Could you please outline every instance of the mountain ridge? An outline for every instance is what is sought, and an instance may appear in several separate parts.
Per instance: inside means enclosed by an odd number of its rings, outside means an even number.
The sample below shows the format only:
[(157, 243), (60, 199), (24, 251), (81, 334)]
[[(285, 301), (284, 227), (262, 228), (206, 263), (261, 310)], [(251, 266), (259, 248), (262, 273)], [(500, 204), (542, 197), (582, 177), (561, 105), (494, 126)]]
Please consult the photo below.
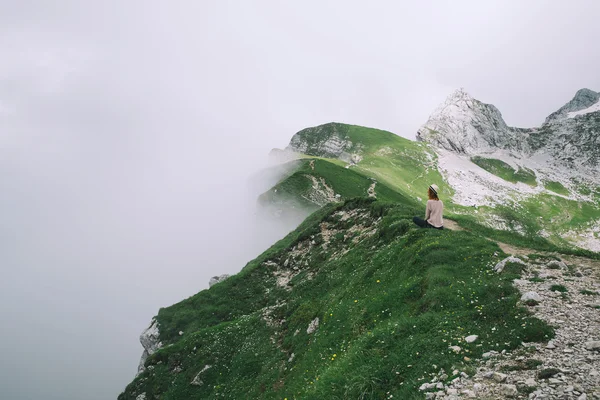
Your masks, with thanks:
[[(144, 351), (138, 375), (118, 400), (234, 398), (297, 399), (338, 398), (424, 398), (423, 390), (442, 389), (441, 399), (449, 399), (463, 387), (469, 397), (530, 390), (511, 378), (516, 385), (480, 387), (468, 378), (479, 373), (482, 359), (506, 350), (507, 360), (523, 360), (523, 341), (543, 352), (557, 328), (556, 344), (573, 346), (583, 361), (594, 338), (586, 330), (569, 337), (562, 327), (551, 328), (548, 318), (552, 295), (545, 292), (549, 283), (559, 282), (568, 290), (589, 290), (594, 272), (577, 264), (582, 259), (564, 257), (569, 254), (600, 261), (600, 253), (574, 248), (567, 229), (589, 234), (590, 249), (600, 243), (600, 186), (585, 193), (574, 182), (544, 182), (549, 173), (531, 164), (520, 151), (533, 141), (512, 142), (501, 137), (502, 132), (531, 134), (531, 130), (507, 127), (497, 107), (482, 103), (460, 90), (434, 112), (439, 141), (410, 141), (386, 131), (334, 122), (296, 132), (285, 151), (273, 151), (277, 158), (287, 161), (282, 179), (259, 198), (259, 206), (273, 206), (281, 209), (306, 207), (308, 216), (299, 227), (232, 276), (172, 306), (162, 308), (142, 336)], [(425, 190), (430, 183), (437, 183), (454, 230), (425, 230), (414, 227), (410, 218), (423, 212)], [(586, 111), (585, 101), (566, 110), (567, 119), (548, 124), (547, 136), (574, 126), (598, 127), (594, 110), (569, 117), (569, 113)], [(532, 316), (518, 290), (532, 287), (527, 278), (535, 282), (544, 312)], [(452, 141), (463, 129), (479, 138), (478, 146), (453, 147), (439, 136), (449, 135)], [(531, 360), (532, 368), (556, 366), (571, 368), (567, 361), (549, 355)], [(480, 185), (483, 197), (470, 197), (465, 204), (463, 185)], [(557, 265), (561, 270), (560, 277), (545, 277)], [(596, 377), (580, 386), (591, 393)], [(485, 365), (487, 373), (499, 373), (497, 366)], [(558, 168), (565, 163), (545, 163), (544, 168)], [(582, 293), (576, 301), (588, 303)], [(556, 264), (563, 257), (569, 264)]]

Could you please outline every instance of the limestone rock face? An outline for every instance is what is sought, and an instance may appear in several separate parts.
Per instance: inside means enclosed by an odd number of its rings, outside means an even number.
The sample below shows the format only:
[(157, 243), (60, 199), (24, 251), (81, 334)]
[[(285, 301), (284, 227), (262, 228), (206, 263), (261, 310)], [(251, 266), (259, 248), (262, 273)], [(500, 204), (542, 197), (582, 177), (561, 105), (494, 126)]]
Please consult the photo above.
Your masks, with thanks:
[(305, 129), (295, 134), (292, 138), (289, 145), (286, 149), (288, 151), (321, 157), (332, 158), (337, 158), (351, 164), (357, 164), (361, 159), (359, 147), (352, 143), (346, 133), (347, 126), (342, 124), (334, 123), (329, 123), (319, 126)]
[(160, 334), (159, 332), (158, 321), (154, 318), (153, 318), (148, 328), (144, 330), (140, 336), (140, 342), (144, 349), (143, 353), (141, 357), (138, 369), (138, 375), (145, 371), (144, 363), (149, 356), (153, 354), (163, 346), (159, 339)]
[(463, 89), (459, 89), (451, 94), (442, 105), (435, 110), (425, 125), (420, 128), (417, 133), (417, 140), (429, 142), (437, 147), (462, 154), (473, 154), (484, 151), (491, 151), (497, 148), (512, 148), (522, 150), (528, 146), (521, 134), (517, 131), (507, 126), (500, 112), (495, 106), (481, 102), (473, 98)]
[(315, 332), (317, 329), (319, 325), (319, 319), (318, 317), (311, 321), (306, 331), (308, 333), (306, 334), (311, 334)]

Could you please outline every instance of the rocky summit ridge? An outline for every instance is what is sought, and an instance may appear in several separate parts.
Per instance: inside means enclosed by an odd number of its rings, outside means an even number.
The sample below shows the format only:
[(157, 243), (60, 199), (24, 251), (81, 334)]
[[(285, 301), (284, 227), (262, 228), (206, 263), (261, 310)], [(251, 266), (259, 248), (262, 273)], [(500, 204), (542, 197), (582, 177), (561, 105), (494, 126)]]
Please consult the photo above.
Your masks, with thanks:
[(418, 131), (416, 135), (418, 141), (428, 142), (438, 147), (461, 154), (469, 154), (490, 151), (497, 149), (513, 149), (523, 151), (526, 144), (519, 132), (507, 126), (499, 110), (494, 106), (475, 99), (463, 89), (458, 89), (447, 97), (445, 101), (432, 113), (428, 120)]
[(598, 168), (600, 159), (600, 93), (587, 89), (582, 89), (577, 92), (572, 100), (548, 117), (542, 126), (531, 128), (508, 127), (499, 110), (495, 106), (476, 100), (463, 89), (459, 89), (451, 94), (442, 105), (435, 110), (427, 121), (416, 133), (417, 140), (428, 142), (437, 147), (461, 154), (472, 155), (491, 153), (503, 150), (517, 157), (535, 157), (542, 158), (546, 154), (564, 166)]

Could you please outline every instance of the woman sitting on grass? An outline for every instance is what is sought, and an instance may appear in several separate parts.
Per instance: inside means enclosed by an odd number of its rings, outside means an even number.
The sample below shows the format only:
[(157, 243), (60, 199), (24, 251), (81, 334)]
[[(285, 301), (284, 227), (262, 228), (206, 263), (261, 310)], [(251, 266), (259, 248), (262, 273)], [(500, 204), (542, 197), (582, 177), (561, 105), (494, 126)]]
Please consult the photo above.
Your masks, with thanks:
[(415, 216), (413, 219), (413, 222), (420, 227), (424, 228), (428, 228), (443, 229), (443, 203), (438, 197), (438, 185), (432, 184), (428, 189), (428, 195), (429, 199), (426, 206), (426, 213), (425, 220)]

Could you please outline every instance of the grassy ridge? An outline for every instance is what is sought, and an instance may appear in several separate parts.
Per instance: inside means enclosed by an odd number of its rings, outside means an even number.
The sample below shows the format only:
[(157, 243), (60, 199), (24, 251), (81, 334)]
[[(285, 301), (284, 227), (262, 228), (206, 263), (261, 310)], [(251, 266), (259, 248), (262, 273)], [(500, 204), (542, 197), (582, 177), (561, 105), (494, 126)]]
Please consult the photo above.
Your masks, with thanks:
[(350, 141), (352, 145), (346, 152), (360, 154), (362, 161), (351, 168), (365, 176), (374, 178), (398, 193), (402, 193), (411, 198), (426, 198), (426, 191), (428, 186), (433, 183), (439, 185), (442, 196), (449, 197), (453, 194), (453, 190), (443, 179), (436, 166), (436, 155), (427, 144), (409, 140), (387, 131), (354, 125), (335, 123), (330, 123), (302, 130), (295, 135), (295, 139), (300, 139), (307, 145), (306, 154), (313, 156), (320, 156), (331, 157), (331, 155), (324, 155), (317, 145), (329, 138), (336, 136), (341, 139)]
[[(519, 273), (519, 265), (510, 265), (501, 276), (491, 272), (492, 266), (503, 257), (498, 246), (475, 233), (417, 229), (409, 220), (419, 209), (411, 205), (358, 199), (327, 207), (312, 215), (297, 229), (247, 266), (238, 274), (173, 306), (160, 310), (158, 317), (164, 347), (146, 361), (147, 370), (129, 385), (118, 400), (130, 400), (144, 392), (147, 398), (180, 399), (244, 398), (279, 399), (380, 399), (390, 396), (403, 399), (422, 398), (415, 388), (441, 368), (469, 370), (483, 351), (517, 347), (522, 341), (548, 340), (553, 331), (517, 305), (518, 293), (510, 283)], [(288, 288), (277, 285), (277, 273), (297, 271)], [(320, 323), (314, 334), (307, 333), (307, 326), (318, 316)], [(467, 344), (462, 339), (469, 334), (480, 335), (477, 343)], [(460, 355), (448, 349), (452, 345), (462, 346)], [(198, 375), (201, 385), (190, 384)]]
[[(298, 167), (271, 189), (259, 197), (259, 202), (263, 204), (292, 206), (313, 211), (322, 206), (310, 200), (310, 194), (312, 190), (314, 181), (311, 177), (315, 178), (320, 186), (324, 182), (328, 187), (341, 196), (340, 200), (358, 197), (366, 197), (370, 186), (375, 182), (370, 178), (353, 169), (343, 167), (332, 161), (338, 161), (314, 158), (293, 162), (298, 163)], [(392, 189), (385, 184), (378, 182), (374, 188), (378, 199), (406, 203), (416, 203), (407, 196)]]

